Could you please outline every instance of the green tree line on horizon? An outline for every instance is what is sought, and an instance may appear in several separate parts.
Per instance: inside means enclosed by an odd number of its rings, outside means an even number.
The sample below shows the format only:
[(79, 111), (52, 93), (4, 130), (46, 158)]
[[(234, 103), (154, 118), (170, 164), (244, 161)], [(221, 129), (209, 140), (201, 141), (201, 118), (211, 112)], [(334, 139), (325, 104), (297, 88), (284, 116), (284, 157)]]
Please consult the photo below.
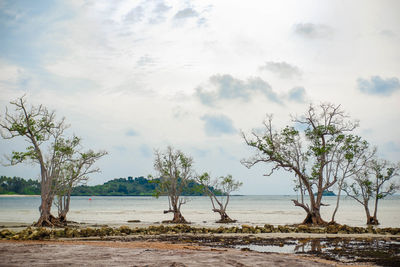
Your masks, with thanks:
[[(130, 176), (127, 178), (118, 178), (108, 181), (101, 185), (95, 185), (91, 186), (85, 185), (80, 185), (73, 188), (71, 195), (74, 196), (153, 196), (159, 180), (158, 178), (150, 180), (142, 176), (134, 178)], [(30, 179), (28, 180), (18, 177), (12, 177), (0, 176), (0, 194), (5, 194), (40, 195), (40, 185), (39, 181)], [(188, 184), (183, 193), (186, 196), (200, 196), (205, 194), (200, 189), (200, 184), (192, 180)], [(215, 190), (213, 187), (209, 187), (211, 191), (218, 195), (223, 194), (219, 190)]]

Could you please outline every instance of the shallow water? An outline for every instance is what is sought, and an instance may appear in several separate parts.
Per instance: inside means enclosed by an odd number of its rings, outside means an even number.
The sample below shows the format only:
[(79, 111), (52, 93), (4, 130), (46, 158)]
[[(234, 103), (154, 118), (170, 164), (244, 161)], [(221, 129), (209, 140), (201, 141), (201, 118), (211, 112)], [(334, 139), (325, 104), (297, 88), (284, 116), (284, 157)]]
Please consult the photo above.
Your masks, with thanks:
[[(67, 219), (79, 222), (94, 223), (111, 223), (123, 224), (130, 220), (139, 220), (143, 223), (149, 224), (173, 218), (171, 214), (164, 214), (163, 210), (168, 209), (168, 201), (166, 197), (155, 198), (151, 197), (117, 197), (103, 196), (81, 197), (71, 197), (71, 208)], [(306, 215), (302, 209), (293, 205), (291, 199), (296, 199), (296, 196), (232, 196), (228, 208), (228, 213), (231, 218), (238, 220), (237, 224), (261, 225), (266, 224), (280, 225), (300, 223)], [(0, 197), (0, 222), (12, 222), (31, 223), (38, 219), (39, 213), (40, 197)], [(182, 206), (182, 214), (190, 222), (201, 225), (214, 226), (221, 226), (214, 223), (220, 217), (211, 211), (211, 204), (208, 197), (187, 197), (188, 203)], [(349, 198), (343, 197), (336, 218), (338, 223), (354, 226), (365, 226), (365, 214), (362, 206)], [(400, 196), (392, 196), (381, 201), (379, 206), (378, 215), (382, 227), (400, 227)], [(336, 202), (336, 197), (326, 197), (324, 201), (329, 207), (322, 207), (322, 215), (324, 219), (329, 221)], [(56, 213), (55, 206), (52, 212)]]

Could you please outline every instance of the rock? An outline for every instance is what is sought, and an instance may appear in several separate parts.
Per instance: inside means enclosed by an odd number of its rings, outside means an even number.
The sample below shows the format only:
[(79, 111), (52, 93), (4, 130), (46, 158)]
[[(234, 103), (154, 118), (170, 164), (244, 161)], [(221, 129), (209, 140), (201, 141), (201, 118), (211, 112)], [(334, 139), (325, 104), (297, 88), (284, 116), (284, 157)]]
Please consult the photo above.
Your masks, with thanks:
[(54, 236), (57, 237), (65, 237), (65, 233), (64, 229), (60, 230), (55, 230), (54, 232)]
[(310, 231), (310, 227), (309, 229), (308, 225), (300, 225), (296, 228), (297, 232), (302, 233), (309, 233)]
[(326, 232), (330, 234), (337, 234), (338, 232), (338, 226), (336, 225), (328, 225), (326, 228)]
[(252, 226), (246, 225), (242, 225), (242, 233), (253, 233), (255, 232), (255, 228)]
[(376, 231), (372, 225), (368, 225), (367, 228), (367, 232), (370, 233), (376, 234)]
[(131, 223), (139, 223), (142, 221), (138, 220), (129, 220), (126, 222)]
[(289, 228), (290, 227), (286, 226), (279, 225), (278, 227), (278, 231), (282, 233), (289, 233)]
[(265, 224), (264, 227), (264, 232), (267, 233), (275, 232), (275, 230), (274, 226), (269, 224)]
[(127, 226), (121, 226), (117, 229), (122, 233), (129, 234), (131, 233), (131, 229)]
[(28, 239), (32, 240), (36, 240), (39, 239), (39, 231), (35, 230), (28, 236)]
[(11, 236), (15, 235), (15, 232), (13, 232), (7, 229), (5, 229), (1, 231), (0, 234), (0, 238), (7, 238)]

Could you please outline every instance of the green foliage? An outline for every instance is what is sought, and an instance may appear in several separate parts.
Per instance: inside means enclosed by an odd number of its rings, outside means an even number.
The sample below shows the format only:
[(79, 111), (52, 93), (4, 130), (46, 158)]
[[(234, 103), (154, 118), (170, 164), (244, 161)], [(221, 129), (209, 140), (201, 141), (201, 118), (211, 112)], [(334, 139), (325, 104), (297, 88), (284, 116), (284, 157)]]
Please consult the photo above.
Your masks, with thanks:
[(0, 194), (17, 194), (32, 195), (36, 195), (40, 194), (40, 183), (36, 180), (31, 180), (33, 179), (26, 180), (22, 178), (18, 177), (12, 177), (0, 176)]
[[(128, 179), (124, 178), (117, 178), (109, 181), (101, 185), (90, 186), (84, 185), (78, 186), (73, 189), (72, 195), (79, 196), (77, 195), (86, 196), (98, 195), (107, 196), (153, 196), (160, 181), (160, 178), (152, 179), (147, 179), (143, 177), (135, 177), (137, 178), (128, 177)], [(188, 180), (187, 186), (184, 190), (182, 194), (184, 196), (199, 196), (204, 194), (199, 190), (199, 184), (192, 180)], [(213, 189), (218, 195), (222, 193)]]
[[(150, 180), (143, 177), (128, 177), (128, 179), (124, 178), (117, 178), (106, 182), (102, 185), (89, 186), (85, 185), (74, 187), (71, 195), (76, 196), (90, 196), (94, 195), (101, 196), (153, 196), (158, 183), (161, 180), (158, 178)], [(40, 182), (36, 180), (28, 180), (18, 177), (12, 177), (0, 176), (0, 194), (11, 194), (34, 195), (40, 195)], [(181, 195), (186, 196), (199, 196), (204, 194), (202, 190), (200, 190), (201, 186), (193, 180), (189, 180), (187, 186)], [(222, 192), (211, 187), (209, 188), (217, 195), (222, 195)]]

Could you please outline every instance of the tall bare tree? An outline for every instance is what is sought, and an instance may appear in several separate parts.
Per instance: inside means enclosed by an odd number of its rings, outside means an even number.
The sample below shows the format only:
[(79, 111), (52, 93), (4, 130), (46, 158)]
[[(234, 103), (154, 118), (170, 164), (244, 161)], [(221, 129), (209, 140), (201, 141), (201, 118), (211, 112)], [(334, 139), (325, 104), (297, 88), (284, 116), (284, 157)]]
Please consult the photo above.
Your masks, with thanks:
[[(232, 219), (227, 215), (226, 211), (230, 198), (231, 193), (238, 190), (242, 185), (242, 183), (234, 180), (232, 175), (222, 176), (214, 180), (210, 177), (208, 173), (205, 173), (195, 178), (198, 183), (202, 185), (203, 190), (209, 197), (212, 203), (213, 211), (219, 213), (220, 217), (219, 223), (229, 223), (237, 221)], [(221, 195), (217, 196), (213, 190), (211, 190), (212, 188), (222, 193)]]
[(193, 172), (192, 167), (193, 163), (193, 159), (179, 150), (175, 150), (169, 146), (165, 152), (155, 151), (154, 167), (160, 179), (157, 191), (158, 195), (168, 195), (169, 209), (164, 211), (164, 213), (172, 212), (174, 216), (170, 222), (175, 223), (187, 223), (187, 222), (181, 213), (181, 206), (186, 203), (185, 199), (181, 197), (183, 191), (187, 185), (188, 181), (193, 177)]
[(71, 139), (61, 139), (56, 145), (58, 149), (67, 152), (68, 159), (60, 165), (60, 172), (56, 181), (56, 190), (57, 200), (55, 203), (58, 209), (58, 219), (62, 225), (67, 223), (66, 215), (69, 211), (71, 194), (73, 187), (85, 182), (89, 179), (88, 175), (100, 172), (100, 169), (93, 166), (96, 161), (108, 153), (104, 151), (96, 152), (90, 150), (83, 152), (80, 147), (81, 139), (75, 136)]
[(327, 223), (321, 217), (320, 208), (325, 204), (322, 202), (323, 192), (329, 189), (339, 180), (335, 174), (339, 164), (342, 162), (340, 158), (343, 153), (342, 147), (345, 145), (346, 135), (358, 126), (357, 122), (351, 121), (339, 105), (335, 105), (328, 103), (323, 103), (317, 107), (310, 105), (306, 113), (302, 116), (293, 118), (294, 125), (301, 129), (305, 129), (303, 135), (293, 126), (288, 126), (278, 131), (274, 130), (272, 124), (272, 115), (269, 115), (264, 122), (264, 133), (253, 130), (250, 136), (241, 133), (247, 145), (256, 149), (256, 154), (250, 158), (242, 160), (242, 164), (249, 168), (260, 162), (272, 165), (271, 171), (266, 176), (272, 175), (276, 170), (281, 169), (294, 173), (300, 184), (300, 189), (306, 191), (309, 197), (309, 203), (305, 203), (303, 197), (301, 203), (297, 200), (292, 200), (295, 206), (298, 206), (304, 209), (307, 215), (303, 222), (305, 224), (315, 224), (319, 225)]
[(14, 108), (14, 112), (10, 113), (6, 107), (4, 118), (1, 118), (0, 126), (2, 130), (1, 134), (4, 139), (10, 139), (18, 137), (24, 137), (29, 144), (25, 151), (21, 152), (12, 152), (12, 156), (9, 159), (12, 166), (24, 162), (31, 161), (39, 164), (41, 177), (41, 204), (39, 208), (40, 213), (40, 217), (36, 224), (38, 226), (52, 226), (55, 220), (51, 213), (51, 208), (54, 196), (53, 192), (55, 177), (57, 177), (59, 172), (59, 165), (55, 162), (63, 159), (50, 159), (47, 162), (42, 150), (43, 146), (49, 145), (50, 141), (56, 142), (57, 138), (59, 138), (67, 127), (64, 122), (64, 118), (56, 122), (55, 112), (49, 112), (43, 105), (27, 107), (25, 98), (24, 96), (10, 102)]
[[(362, 172), (357, 174), (354, 179), (354, 182), (350, 184), (345, 184), (343, 189), (347, 194), (349, 196), (354, 199), (363, 206), (366, 214), (366, 223), (370, 225), (378, 225), (379, 223), (377, 216), (378, 204), (379, 200), (393, 194), (400, 189), (400, 183), (395, 181), (394, 177), (400, 176), (400, 163), (396, 164), (391, 163), (385, 160), (374, 159), (368, 162), (368, 168)], [(369, 207), (369, 202), (372, 198), (374, 202), (374, 211), (372, 216)]]

